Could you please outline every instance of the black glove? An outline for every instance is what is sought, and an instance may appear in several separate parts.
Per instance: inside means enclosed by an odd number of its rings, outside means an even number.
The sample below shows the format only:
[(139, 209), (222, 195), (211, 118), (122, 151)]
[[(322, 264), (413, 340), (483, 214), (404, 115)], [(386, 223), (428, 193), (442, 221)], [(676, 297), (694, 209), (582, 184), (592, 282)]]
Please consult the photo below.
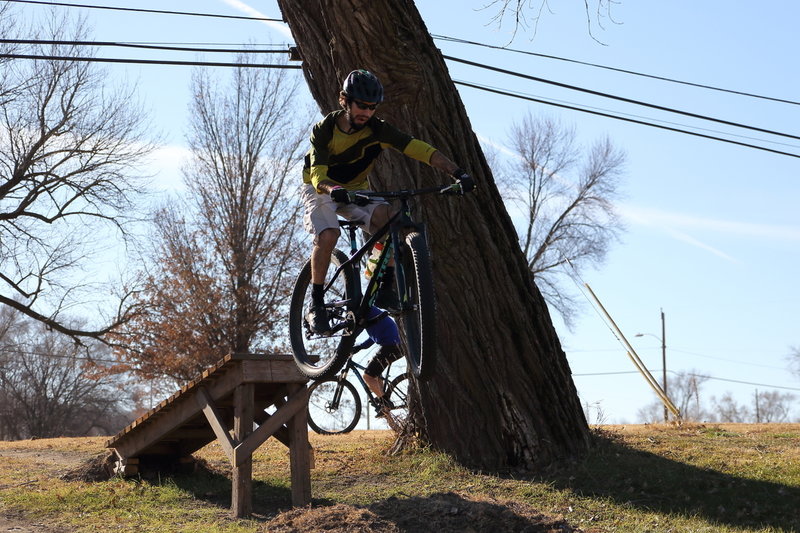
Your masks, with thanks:
[(330, 196), (333, 201), (338, 203), (349, 204), (351, 200), (347, 190), (340, 186), (335, 186), (330, 191)]
[(462, 189), (462, 193), (468, 193), (474, 190), (475, 186), (474, 179), (462, 169), (458, 167), (452, 174), (456, 181), (456, 183), (460, 184)]

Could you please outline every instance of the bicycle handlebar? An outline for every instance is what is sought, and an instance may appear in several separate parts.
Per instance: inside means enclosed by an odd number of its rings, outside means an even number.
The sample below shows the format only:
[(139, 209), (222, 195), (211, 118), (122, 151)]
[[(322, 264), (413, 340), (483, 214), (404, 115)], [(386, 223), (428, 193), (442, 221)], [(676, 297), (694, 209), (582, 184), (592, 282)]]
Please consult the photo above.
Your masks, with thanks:
[(395, 198), (404, 199), (425, 194), (437, 193), (445, 195), (464, 195), (461, 183), (454, 183), (446, 186), (440, 186), (416, 189), (406, 189), (394, 191), (360, 191), (355, 194), (356, 197), (360, 197), (367, 201), (373, 201), (370, 199), (374, 197), (387, 198)]

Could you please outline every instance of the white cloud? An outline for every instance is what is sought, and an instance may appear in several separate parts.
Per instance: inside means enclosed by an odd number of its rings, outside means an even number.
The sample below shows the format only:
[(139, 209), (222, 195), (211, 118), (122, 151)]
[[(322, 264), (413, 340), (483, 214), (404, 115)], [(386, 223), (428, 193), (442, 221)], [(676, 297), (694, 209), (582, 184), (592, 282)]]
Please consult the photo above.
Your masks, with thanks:
[(716, 219), (625, 204), (617, 205), (618, 212), (631, 224), (658, 228), (673, 238), (709, 252), (728, 261), (739, 262), (735, 258), (723, 251), (689, 234), (688, 231), (714, 233), (741, 238), (748, 238), (788, 242), (800, 242), (800, 226), (795, 226), (742, 222)]
[(664, 226), (688, 230), (709, 231), (733, 236), (786, 241), (800, 241), (800, 226), (754, 223), (715, 219), (682, 213), (672, 212), (623, 204), (618, 206), (620, 213), (634, 223)]
[(484, 136), (477, 132), (476, 131), (476, 135), (479, 141), (482, 145), (489, 146), (509, 157), (521, 158), (517, 153), (501, 143), (496, 141), (489, 137)]
[(155, 188), (162, 191), (181, 191), (185, 189), (182, 179), (181, 167), (189, 160), (191, 153), (185, 146), (172, 145), (163, 145), (155, 150), (149, 159), (149, 167), (153, 169), (150, 173), (153, 177), (152, 182)]
[[(271, 18), (252, 7), (239, 0), (220, 0), (224, 3), (252, 17), (265, 18)], [(291, 32), (287, 25), (283, 23), (270, 21), (260, 21), (264, 24), (275, 30), (290, 39), (293, 39)]]

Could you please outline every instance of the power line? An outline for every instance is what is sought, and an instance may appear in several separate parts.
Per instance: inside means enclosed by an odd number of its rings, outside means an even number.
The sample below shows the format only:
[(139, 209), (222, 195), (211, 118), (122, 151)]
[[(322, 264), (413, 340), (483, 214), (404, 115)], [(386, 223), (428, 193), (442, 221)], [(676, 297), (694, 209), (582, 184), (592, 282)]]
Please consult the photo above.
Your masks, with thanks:
[[(796, 391), (800, 391), (800, 388), (774, 385), (737, 380), (715, 377), (706, 374), (686, 373), (685, 375), (712, 380), (741, 384), (763, 387)], [(581, 373), (572, 374), (573, 377), (589, 377), (614, 375), (639, 374), (639, 371), (620, 371), (616, 372)], [(669, 370), (667, 371), (671, 374), (678, 375), (679, 373), (675, 371)], [(661, 369), (650, 369), (654, 372)]]
[(772, 365), (768, 365), (756, 363), (725, 358), (707, 355), (675, 348), (670, 348), (670, 352), (685, 354), (700, 357), (745, 365), (780, 370), (785, 370), (785, 367), (779, 367)]
[(635, 374), (639, 374), (639, 371), (619, 371), (617, 372), (609, 372), (587, 373), (573, 373), (572, 376), (576, 377), (599, 376), (616, 375)]
[(686, 116), (759, 132), (800, 140), (800, 136), (775, 131), (702, 115), (686, 111), (679, 110), (615, 95), (581, 87), (521, 73), (451, 56), (443, 55), (444, 59), (508, 75), (542, 83), (619, 101)]
[[(800, 391), (800, 388), (781, 386), (759, 383), (729, 379), (713, 377), (712, 376), (697, 374), (687, 374), (693, 376), (706, 378), (712, 380), (742, 384), (756, 386), (767, 387), (779, 389), (789, 390)], [(675, 373), (670, 371), (668, 372)]]
[(205, 13), (158, 10), (137, 8), (117, 7), (70, 3), (45, 1), (41, 0), (3, 0), (9, 2), (65, 7), (73, 7), (119, 11), (162, 14), (190, 16), (221, 18), (256, 21), (285, 22), (281, 19), (232, 15), (228, 15)]
[[(749, 385), (763, 387), (786, 390), (800, 391), (800, 388), (750, 382), (745, 381), (722, 378), (715, 377), (703, 374), (687, 374), (685, 375), (704, 378), (709, 380), (718, 381)], [(583, 373), (571, 374), (575, 377), (588, 377), (613, 375), (638, 374), (638, 371), (622, 371), (618, 372)], [(668, 370), (669, 373), (675, 374), (675, 372)], [(656, 371), (659, 369), (655, 369), (652, 371)]]
[[(797, 148), (799, 147), (795, 144), (745, 135), (692, 125), (688, 125), (662, 119), (651, 118), (629, 113), (620, 112), (614, 116), (625, 117), (631, 117), (645, 121), (657, 122), (677, 127), (690, 128), (692, 130), (727, 136), (725, 138), (731, 137), (735, 138), (768, 143), (773, 145), (786, 146), (792, 148)], [(580, 109), (611, 113), (614, 112), (607, 109), (584, 105)], [(544, 100), (550, 102), (561, 103), (567, 105), (579, 105), (572, 102), (550, 98)], [(513, 94), (535, 98), (537, 96), (519, 92)], [(491, 89), (497, 89), (496, 87), (484, 86)]]
[[(800, 140), (798, 136), (750, 126), (743, 124), (674, 109), (596, 91), (519, 73), (449, 56), (442, 56), (447, 59), (528, 79), (609, 98), (687, 116), (751, 130)], [(0, 43), (19, 44), (30, 44), (119, 47), (179, 51), (226, 53), (289, 53), (288, 49), (259, 50), (249, 49), (228, 49), (157, 45), (153, 44), (98, 41), (41, 40), (26, 39), (0, 39)], [(122, 60), (115, 60), (112, 62), (125, 62)]]
[(213, 62), (191, 61), (159, 60), (130, 59), (110, 58), (103, 58), (72, 56), (31, 55), (23, 54), (0, 54), (0, 58), (66, 61), (133, 64), (164, 65), (197, 66), (230, 67), (255, 68), (290, 69), (302, 69), (300, 65), (269, 64), (238, 62)]
[(578, 64), (647, 78), (722, 92), (793, 105), (800, 105), (800, 102), (773, 97), (697, 83), (659, 76), (613, 67), (577, 60), (550, 55), (515, 49), (440, 35), (430, 34), (435, 39), (444, 40), (453, 42), (478, 46), (528, 55)]
[[(663, 125), (656, 124), (646, 121), (555, 102), (467, 82), (453, 80), (457, 84), (485, 91), (544, 104), (634, 123), (719, 141), (792, 157), (800, 158), (800, 155), (751, 144)], [(298, 65), (267, 64), (228, 62), (181, 61), (83, 57), (77, 56), (65, 56), (14, 54), (0, 54), (0, 58), (17, 59), (52, 60), (113, 63), (162, 65), (264, 68), (297, 69), (303, 68)], [(446, 58), (525, 77), (529, 76), (450, 57), (445, 55)], [(767, 130), (761, 130), (734, 123), (727, 123), (737, 126), (800, 139), (800, 138)], [(26, 40), (37, 43), (60, 43), (75, 44), (79, 41), (42, 41)], [(674, 112), (681, 112), (641, 102), (636, 102), (649, 107), (654, 107)], [(110, 46), (124, 45), (129, 43), (98, 42)], [(717, 120), (697, 115), (693, 115), (708, 120)], [(576, 88), (588, 92), (595, 92), (586, 89)], [(560, 85), (556, 82), (544, 81)], [(131, 45), (135, 46), (148, 46), (146, 45)], [(282, 52), (289, 53), (289, 49)], [(174, 50), (178, 47), (169, 47)]]
[[(442, 35), (430, 34), (434, 39), (443, 40), (539, 57), (578, 64), (647, 78), (722, 92), (794, 105), (800, 105), (800, 102), (724, 88), (638, 72), (619, 68), (545, 54), (499, 46)], [(241, 20), (277, 22), (286, 23), (283, 19), (195, 12), (189, 12), (106, 6), (57, 2), (48, 2), (40, 0), (4, 0), (10, 2), (68, 7), (73, 7), (159, 14), (221, 18)]]
[[(669, 349), (671, 353), (677, 353), (735, 363), (743, 365), (780, 370), (785, 370), (785, 368), (772, 365), (768, 365), (750, 362), (713, 356), (684, 350), (673, 347)], [(591, 353), (598, 353), (603, 352), (616, 353), (620, 352), (618, 348), (596, 349), (571, 349), (565, 348), (566, 354)], [(661, 350), (661, 346), (644, 347), (639, 349), (640, 351)]]
[(454, 80), (455, 84), (473, 88), (484, 91), (543, 104), (581, 112), (647, 126), (708, 139), (724, 142), (732, 144), (796, 158), (800, 158), (800, 155), (773, 149), (761, 146), (728, 139), (668, 126), (656, 124), (642, 120), (635, 119), (598, 111), (583, 108), (518, 94), (503, 90), (461, 81)]
[(231, 48), (212, 48), (189, 46), (183, 46), (162, 44), (94, 41), (49, 40), (23, 39), (0, 39), (0, 43), (13, 44), (23, 44), (67, 46), (113, 47), (133, 48), (140, 49), (197, 52), (228, 53), (241, 53), (245, 54), (258, 53), (289, 53), (288, 48), (263, 49), (243, 48), (229, 49)]

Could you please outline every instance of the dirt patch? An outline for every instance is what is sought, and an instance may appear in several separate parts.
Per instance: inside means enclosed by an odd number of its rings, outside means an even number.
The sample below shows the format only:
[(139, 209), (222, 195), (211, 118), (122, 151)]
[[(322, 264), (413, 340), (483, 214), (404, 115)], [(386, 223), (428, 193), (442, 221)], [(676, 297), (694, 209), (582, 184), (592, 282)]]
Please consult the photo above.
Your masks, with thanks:
[(42, 467), (47, 473), (68, 481), (82, 481), (91, 482), (108, 480), (113, 474), (113, 454), (106, 452), (86, 458), (87, 453), (79, 452), (72, 452), (60, 450), (38, 450), (0, 449), (0, 457), (10, 457), (24, 459)]
[(32, 449), (5, 448), (0, 450), (0, 457), (14, 457), (26, 459), (34, 463), (59, 465), (61, 467), (70, 467), (75, 466), (86, 459), (86, 453), (80, 452), (72, 452), (60, 450)]
[(280, 514), (261, 530), (281, 533), (323, 531), (338, 533), (353, 532), (388, 533), (425, 533), (432, 531), (447, 533), (463, 533), (493, 531), (513, 531), (525, 533), (577, 533), (583, 531), (570, 525), (564, 520), (545, 516), (530, 507), (513, 502), (478, 499), (450, 492), (432, 495), (428, 497), (390, 498), (366, 508), (338, 504), (333, 506), (297, 509)]
[(114, 474), (113, 472), (115, 457), (113, 453), (103, 453), (95, 456), (84, 461), (76, 467), (70, 469), (59, 477), (64, 480), (69, 481), (98, 482), (110, 479)]
[(65, 533), (65, 530), (56, 528), (43, 523), (28, 520), (23, 516), (19, 514), (7, 513), (4, 514), (0, 513), (0, 531), (14, 533)]

